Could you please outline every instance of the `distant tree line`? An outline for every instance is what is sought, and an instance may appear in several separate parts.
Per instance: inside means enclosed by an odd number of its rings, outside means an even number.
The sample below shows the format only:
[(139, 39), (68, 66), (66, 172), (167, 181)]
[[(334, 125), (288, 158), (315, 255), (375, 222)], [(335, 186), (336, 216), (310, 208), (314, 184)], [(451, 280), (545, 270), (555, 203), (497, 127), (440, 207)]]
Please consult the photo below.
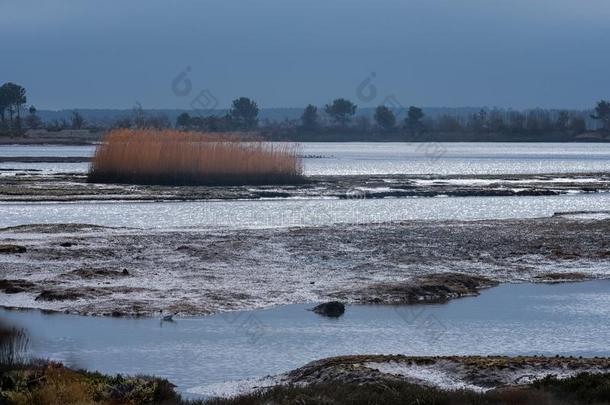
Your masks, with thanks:
[(23, 87), (11, 82), (7, 82), (0, 86), (0, 123), (2, 132), (15, 133), (21, 133), (22, 129), (21, 113), (25, 104), (27, 103), (26, 91)]
[[(324, 106), (321, 112), (318, 107), (310, 104), (303, 110), (300, 120), (287, 120), (283, 122), (265, 122), (259, 126), (257, 103), (247, 98), (243, 97), (233, 101), (231, 110), (223, 115), (200, 116), (183, 113), (176, 120), (176, 127), (185, 130), (197, 130), (217, 132), (234, 131), (257, 131), (273, 139), (300, 140), (347, 140), (351, 138), (411, 140), (490, 140), (571, 140), (576, 136), (587, 132), (586, 117), (580, 112), (537, 109), (526, 111), (519, 111), (495, 109), (483, 109), (467, 117), (444, 114), (434, 117), (427, 117), (421, 107), (413, 106), (400, 110), (382, 105), (375, 109), (372, 122), (367, 116), (357, 116), (357, 105), (347, 99), (339, 98)], [(610, 131), (610, 101), (599, 101), (591, 118), (599, 122), (601, 131)]]
[(187, 113), (183, 113), (176, 119), (176, 127), (180, 129), (189, 130), (196, 130), (214, 132), (243, 131), (253, 131), (257, 129), (259, 122), (258, 118), (259, 110), (257, 103), (246, 97), (241, 97), (232, 101), (232, 106), (227, 114), (220, 116), (213, 115), (209, 116), (192, 116)]
[(529, 135), (540, 135), (556, 133), (569, 133), (580, 134), (586, 131), (586, 123), (584, 118), (579, 114), (563, 111), (554, 112), (546, 110), (538, 109), (525, 112), (517, 111), (504, 111), (497, 109), (487, 110), (483, 109), (477, 113), (473, 114), (463, 122), (449, 115), (444, 115), (428, 123), (429, 128), (434, 131), (444, 133), (469, 133), (478, 134)]
[[(138, 103), (129, 114), (112, 123), (111, 128), (149, 128), (162, 129), (174, 126), (179, 129), (213, 132), (227, 132), (234, 131), (251, 132), (255, 131), (265, 137), (278, 140), (403, 140), (409, 141), (426, 140), (464, 141), (557, 140), (571, 140), (588, 131), (586, 119), (590, 118), (598, 122), (597, 131), (610, 136), (610, 101), (600, 100), (589, 117), (579, 111), (534, 109), (526, 111), (483, 109), (467, 116), (446, 114), (427, 116), (421, 107), (395, 108), (381, 105), (376, 108), (372, 117), (357, 114), (358, 106), (348, 99), (338, 98), (320, 108), (311, 104), (305, 107), (299, 120), (269, 121), (259, 119), (259, 108), (256, 102), (246, 97), (234, 99), (227, 113), (216, 115), (201, 115), (195, 112), (179, 114), (173, 126), (166, 114), (147, 113)], [(43, 123), (33, 105), (26, 109), (27, 98), (25, 87), (9, 82), (0, 86), (0, 134), (21, 134), (28, 129), (44, 128), (50, 131), (91, 128), (81, 113), (73, 111), (68, 119), (62, 119)]]
[(599, 102), (595, 108), (595, 113), (591, 117), (596, 120), (600, 121), (602, 128), (606, 131), (610, 131), (610, 101), (603, 100)]
[[(579, 114), (566, 111), (555, 112), (539, 109), (524, 112), (516, 111), (507, 111), (496, 109), (489, 110), (483, 109), (465, 119), (445, 114), (435, 118), (427, 118), (420, 107), (411, 106), (405, 111), (398, 111), (382, 105), (376, 108), (374, 114), (374, 123), (367, 122), (363, 125), (373, 132), (436, 132), (447, 133), (456, 132), (487, 133), (522, 134), (539, 134), (553, 132), (571, 131), (581, 133), (586, 131), (585, 119)], [(325, 106), (325, 111), (337, 128), (348, 128), (356, 112), (356, 105), (344, 99), (337, 99), (331, 104)], [(318, 130), (323, 126), (316, 106), (310, 105), (305, 108), (302, 117), (301, 128), (312, 131)], [(592, 118), (601, 120), (604, 124), (604, 128), (608, 129), (608, 102), (602, 100), (596, 108), (596, 113)], [(357, 117), (361, 120), (350, 126), (355, 129), (363, 126), (362, 119), (367, 117)], [(404, 116), (401, 122), (397, 117)]]
[(122, 128), (143, 129), (147, 128), (162, 129), (170, 128), (172, 126), (170, 120), (163, 114), (149, 114), (145, 112), (141, 105), (138, 102), (133, 108), (130, 116), (123, 117), (117, 120), (112, 124), (112, 128)]
[[(300, 121), (268, 122), (258, 125), (258, 107), (255, 101), (242, 97), (233, 101), (232, 108), (224, 115), (198, 116), (183, 112), (176, 121), (176, 127), (185, 130), (198, 130), (215, 132), (256, 130), (273, 139), (331, 140), (364, 137), (371, 139), (380, 138), (389, 138), (415, 140), (426, 140), (434, 138), (441, 140), (522, 140), (569, 140), (588, 131), (584, 113), (564, 110), (557, 111), (538, 109), (523, 111), (492, 109), (483, 109), (466, 117), (461, 117), (444, 114), (434, 117), (426, 117), (421, 107), (411, 106), (402, 111), (381, 105), (375, 109), (372, 122), (368, 117), (356, 115), (358, 107), (350, 100), (339, 98), (324, 106), (322, 113), (317, 106), (311, 104), (304, 108)], [(601, 131), (610, 131), (610, 102), (601, 100), (597, 105), (591, 117), (599, 122)]]
[[(382, 104), (375, 109), (372, 122), (365, 116), (356, 117), (357, 105), (345, 99), (337, 99), (325, 106), (324, 111), (330, 120), (324, 121), (320, 115), (316, 106), (308, 105), (303, 112), (300, 123), (295, 129), (307, 139), (322, 140), (322, 136), (330, 136), (347, 132), (357, 137), (359, 133), (370, 140), (379, 137), (388, 139), (431, 140), (486, 140), (490, 141), (507, 140), (571, 140), (587, 131), (586, 115), (578, 111), (537, 109), (524, 111), (493, 109), (483, 109), (466, 117), (443, 114), (432, 117), (426, 117), (422, 108), (413, 106), (403, 109), (391, 108)], [(598, 102), (591, 117), (599, 123), (598, 128), (601, 132), (610, 132), (610, 102), (602, 100)]]
[(77, 111), (73, 111), (69, 122), (65, 120), (43, 123), (37, 113), (36, 107), (33, 104), (26, 108), (27, 98), (26, 89), (19, 85), (11, 82), (7, 82), (0, 86), (0, 134), (17, 135), (22, 135), (26, 129), (39, 129), (43, 128), (52, 131), (57, 131), (65, 129), (80, 129), (84, 128), (86, 123), (82, 115)]

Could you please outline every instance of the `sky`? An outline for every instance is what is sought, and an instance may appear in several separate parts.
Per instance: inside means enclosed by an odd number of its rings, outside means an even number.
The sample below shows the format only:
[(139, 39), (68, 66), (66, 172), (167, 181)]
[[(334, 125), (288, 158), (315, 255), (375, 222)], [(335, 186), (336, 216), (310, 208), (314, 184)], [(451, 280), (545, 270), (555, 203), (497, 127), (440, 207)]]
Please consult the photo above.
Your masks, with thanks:
[(339, 96), (350, 99), (363, 108), (386, 103), (439, 107), (485, 106), (511, 108), (589, 108), (599, 99), (610, 98), (610, 2), (606, 0), (166, 0), (0, 0), (0, 82), (12, 81), (25, 86), (28, 92), (28, 102), (42, 109), (85, 108), (130, 108), (139, 103), (145, 108), (226, 108), (235, 97), (246, 96), (255, 99), (261, 107), (302, 107), (308, 104), (322, 105)]

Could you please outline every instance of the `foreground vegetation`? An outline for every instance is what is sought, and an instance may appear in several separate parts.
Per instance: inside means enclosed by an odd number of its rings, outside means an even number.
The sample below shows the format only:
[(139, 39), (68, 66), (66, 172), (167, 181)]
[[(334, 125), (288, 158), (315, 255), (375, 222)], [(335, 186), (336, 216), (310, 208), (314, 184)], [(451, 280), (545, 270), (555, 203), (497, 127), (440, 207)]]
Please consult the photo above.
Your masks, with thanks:
[(256, 184), (291, 184), (303, 182), (302, 163), (296, 149), (292, 147), (245, 139), (236, 134), (216, 134), (170, 131), (162, 131), (150, 130), (115, 130), (109, 133), (97, 148), (93, 157), (89, 178), (90, 182), (177, 185), (233, 185)]
[(348, 405), (394, 404), (445, 405), (522, 404), (543, 405), (610, 404), (610, 374), (597, 375), (583, 374), (564, 380), (548, 377), (527, 386), (498, 389), (482, 393), (465, 390), (461, 391), (446, 391), (441, 389), (402, 382), (383, 382), (363, 385), (339, 383), (318, 384), (303, 387), (295, 386), (279, 386), (268, 390), (233, 398), (192, 401), (183, 400), (167, 380), (145, 377), (106, 376), (98, 373), (72, 370), (53, 363), (39, 363), (1, 371), (0, 382), (0, 403), (20, 405), (31, 404), (39, 405), (72, 404), (109, 404), (226, 405), (274, 404), (281, 405), (301, 404)]
[(583, 373), (565, 380), (548, 377), (526, 386), (501, 388), (482, 393), (465, 390), (450, 391), (398, 381), (381, 381), (363, 384), (332, 382), (303, 386), (285, 385), (233, 398), (192, 401), (183, 400), (175, 391), (173, 385), (166, 380), (146, 376), (126, 377), (120, 375), (112, 376), (67, 368), (58, 363), (28, 360), (27, 355), (28, 338), (25, 331), (0, 324), (0, 404), (24, 404), (45, 405), (98, 404), (102, 405), (131, 404), (201, 405), (298, 404), (353, 405), (394, 404), (443, 405), (524, 404), (541, 405), (602, 404), (610, 403), (610, 374), (593, 374)]
[(183, 403), (170, 383), (165, 380), (142, 376), (138, 377), (124, 377), (120, 375), (112, 377), (80, 370), (72, 370), (64, 367), (60, 364), (44, 362), (33, 362), (26, 365), (16, 366), (10, 369), (2, 368), (0, 379), (0, 403), (21, 405), (32, 404), (48, 405), (63, 404), (146, 404), (160, 403), (177, 404)]
[(165, 380), (145, 376), (125, 377), (118, 375), (113, 377), (81, 370), (72, 370), (57, 363), (30, 359), (27, 354), (29, 339), (24, 330), (8, 326), (0, 323), (0, 404), (26, 405), (31, 404), (47, 405), (90, 404), (151, 404), (155, 403), (182, 404), (180, 397), (174, 390), (172, 384)]
[(405, 404), (422, 405), (490, 405), (495, 404), (518, 405), (560, 405), (583, 404), (610, 404), (610, 374), (600, 375), (582, 374), (569, 379), (561, 380), (549, 377), (527, 386), (499, 389), (481, 393), (466, 390), (460, 391), (450, 391), (402, 382), (392, 382), (362, 385), (329, 383), (302, 387), (288, 386), (281, 386), (265, 391), (230, 399), (219, 399), (206, 402), (212, 405), (234, 405), (267, 404), (286, 405), (293, 404), (312, 405), (316, 404), (337, 405)]
[[(299, 120), (285, 120), (281, 122), (267, 122), (257, 128), (266, 138), (274, 140), (309, 141), (398, 141), (421, 142), (484, 141), (488, 142), (525, 141), (569, 142), (582, 140), (601, 141), (610, 139), (610, 102), (601, 100), (592, 111), (578, 111), (534, 109), (522, 111), (483, 108), (475, 112), (445, 112), (431, 114), (416, 106), (406, 107), (394, 100), (378, 106), (372, 114), (358, 111), (358, 106), (347, 99), (337, 98), (320, 112), (317, 106), (309, 105), (305, 108)], [(245, 128), (235, 118), (240, 110), (234, 107), (227, 115), (206, 115), (183, 113), (175, 120), (178, 129), (220, 132), (236, 128)], [(247, 130), (255, 130), (258, 125), (252, 125)], [(256, 104), (247, 98), (250, 104)]]

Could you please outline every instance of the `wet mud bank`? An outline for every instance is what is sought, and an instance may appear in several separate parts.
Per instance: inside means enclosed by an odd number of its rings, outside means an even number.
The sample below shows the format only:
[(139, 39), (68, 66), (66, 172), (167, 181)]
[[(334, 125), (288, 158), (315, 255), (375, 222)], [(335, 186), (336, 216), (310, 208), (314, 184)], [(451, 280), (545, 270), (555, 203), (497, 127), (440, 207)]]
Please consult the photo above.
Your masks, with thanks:
[(451, 196), (456, 197), (479, 196), (546, 196), (583, 193), (602, 193), (610, 191), (610, 175), (606, 173), (530, 175), (480, 175), (474, 176), (376, 175), (308, 176), (305, 184), (284, 186), (279, 185), (219, 187), (204, 186), (180, 187), (148, 185), (144, 186), (88, 183), (86, 173), (60, 173), (54, 174), (32, 171), (17, 172), (13, 169), (0, 169), (0, 202), (57, 202), (130, 200), (137, 201), (160, 201), (242, 200), (304, 198), (367, 199)]
[(445, 302), (449, 299), (475, 295), (482, 289), (504, 282), (559, 282), (610, 278), (610, 220), (557, 216), (552, 218), (472, 221), (411, 221), (362, 225), (238, 230), (147, 230), (71, 224), (19, 226), (0, 230), (0, 245), (23, 247), (0, 254), (0, 306), (35, 308), (93, 315), (150, 315), (163, 311), (185, 315), (198, 315), (237, 310), (266, 308), (286, 304), (323, 302), (337, 300), (347, 303), (402, 304)]
[(497, 388), (527, 384), (550, 375), (561, 378), (572, 377), (580, 373), (610, 373), (610, 358), (532, 357), (474, 356), (414, 357), (398, 355), (358, 355), (332, 358), (316, 361), (286, 374), (281, 377), (282, 383), (307, 385), (325, 383), (355, 384), (405, 382), (434, 386), (446, 389), (468, 389), (476, 391), (484, 391)]

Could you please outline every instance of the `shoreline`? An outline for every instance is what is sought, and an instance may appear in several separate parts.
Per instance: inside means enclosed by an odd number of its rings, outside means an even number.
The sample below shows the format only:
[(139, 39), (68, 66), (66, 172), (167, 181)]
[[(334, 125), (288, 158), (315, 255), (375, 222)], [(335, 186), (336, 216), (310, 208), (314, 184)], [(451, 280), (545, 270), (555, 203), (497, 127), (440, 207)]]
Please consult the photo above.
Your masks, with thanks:
[[(498, 140), (477, 138), (465, 140), (457, 140), (453, 139), (439, 140), (433, 136), (430, 140), (420, 140), (420, 141), (398, 138), (379, 139), (379, 135), (366, 137), (353, 137), (352, 140), (342, 137), (331, 139), (324, 137), (297, 138), (273, 137), (265, 140), (268, 142), (286, 142), (299, 143), (303, 142), (318, 143), (373, 143), (377, 144), (398, 143), (423, 144), (438, 144), (481, 143), (504, 144), (526, 143), (527, 144), (552, 144), (556, 143), (577, 144), (583, 144), (587, 143), (596, 144), (610, 143), (610, 135), (593, 133), (593, 136), (568, 140), (560, 139), (545, 141), (524, 138), (515, 140), (505, 139)], [(0, 136), (0, 146), (23, 145), (42, 146), (47, 145), (51, 146), (55, 145), (60, 146), (83, 146), (96, 145), (103, 139), (103, 135), (93, 135), (91, 136), (84, 136), (77, 139), (72, 136), (59, 136), (54, 138), (50, 136), (38, 137), (4, 137)]]
[[(568, 284), (603, 281), (610, 280), (610, 275), (600, 278), (595, 278), (578, 273), (550, 273), (534, 280), (498, 282), (488, 279), (488, 284), (478, 287), (472, 291), (461, 293), (456, 292), (441, 296), (433, 296), (429, 294), (411, 295), (412, 299), (401, 302), (386, 302), (375, 299), (346, 303), (346, 312), (355, 307), (382, 307), (399, 308), (417, 305), (430, 305), (447, 304), (454, 300), (458, 300), (462, 298), (471, 298), (479, 296), (481, 291), (510, 284), (538, 284), (545, 285)], [(81, 313), (55, 309), (48, 309), (37, 307), (24, 307), (5, 304), (0, 304), (0, 309), (11, 312), (32, 312), (50, 316), (57, 315), (64, 315), (80, 317), (129, 319), (155, 319), (159, 318), (159, 313), (125, 313), (121, 312), (107, 313)], [(227, 315), (239, 312), (250, 312), (274, 310), (293, 305), (301, 305), (311, 307), (308, 311), (324, 301), (315, 302), (304, 302), (282, 303), (255, 308), (241, 308), (218, 312), (185, 314), (178, 314), (172, 318), (178, 320), (202, 319), (207, 317)], [(450, 276), (464, 276), (458, 273), (441, 274), (433, 274), (431, 278)], [(445, 290), (447, 286), (439, 283), (435, 288)], [(411, 286), (416, 291), (424, 291), (416, 284)], [(2, 291), (4, 287), (0, 287), (0, 294), (7, 294)], [(330, 299), (340, 299), (338, 296)], [(0, 280), (1, 284), (7, 280)]]
[(402, 381), (448, 389), (469, 389), (482, 392), (505, 386), (526, 384), (543, 377), (552, 374), (565, 378), (575, 375), (579, 372), (589, 372), (606, 373), (610, 372), (610, 357), (602, 358), (592, 358), (520, 356), (419, 356), (393, 355), (354, 355), (329, 358), (315, 361), (283, 375), (284, 383), (290, 384), (343, 383), (356, 383)]

